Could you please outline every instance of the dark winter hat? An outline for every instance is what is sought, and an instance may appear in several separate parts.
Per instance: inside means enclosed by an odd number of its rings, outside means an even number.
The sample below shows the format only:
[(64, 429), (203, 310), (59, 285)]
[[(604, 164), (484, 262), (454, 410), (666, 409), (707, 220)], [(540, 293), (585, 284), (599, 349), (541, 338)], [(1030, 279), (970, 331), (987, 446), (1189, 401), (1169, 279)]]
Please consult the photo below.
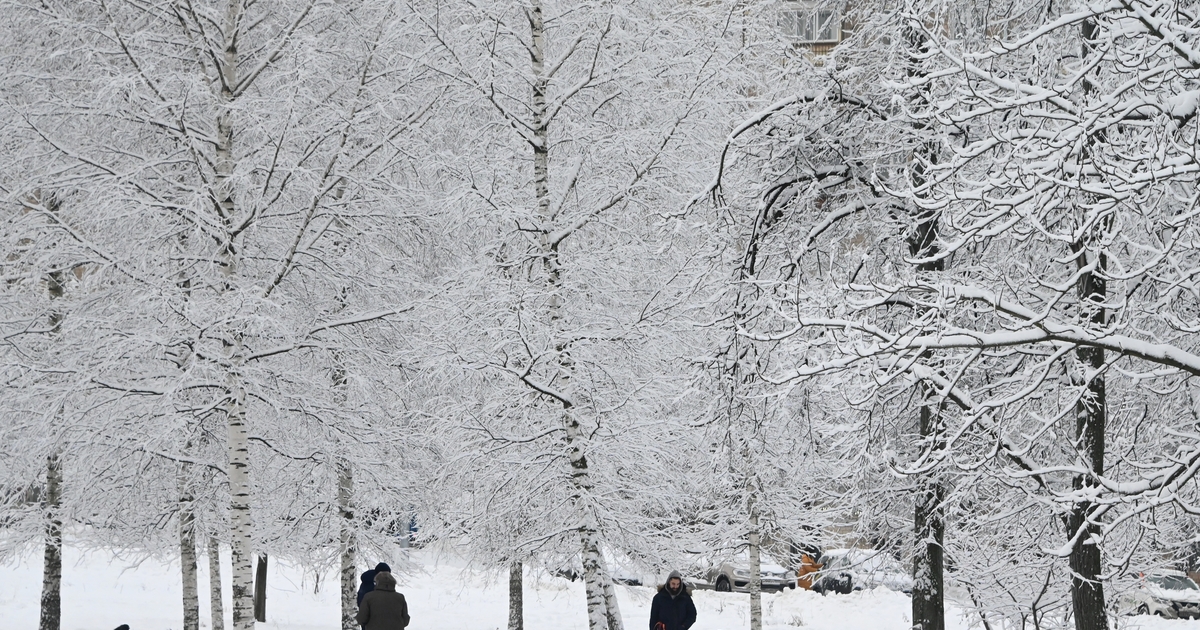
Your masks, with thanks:
[(390, 572), (379, 572), (375, 578), (375, 586), (376, 590), (389, 591), (394, 591), (397, 584), (396, 579), (392, 576)]
[(391, 573), (391, 568), (387, 563), (381, 562), (375, 566), (375, 571), (380, 572), (386, 572)]
[(670, 572), (668, 577), (668, 581), (672, 579), (679, 579), (682, 581), (683, 577), (678, 570), (674, 570)]
[(130, 630), (130, 628), (127, 624), (123, 624), (119, 626), (114, 630)]

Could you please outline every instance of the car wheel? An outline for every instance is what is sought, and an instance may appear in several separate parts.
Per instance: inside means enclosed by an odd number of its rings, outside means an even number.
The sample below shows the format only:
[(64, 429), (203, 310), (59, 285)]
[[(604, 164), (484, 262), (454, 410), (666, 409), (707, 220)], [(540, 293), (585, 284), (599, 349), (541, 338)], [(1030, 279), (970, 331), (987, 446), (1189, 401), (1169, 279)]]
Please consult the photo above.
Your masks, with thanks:
[(715, 591), (727, 592), (731, 592), (732, 590), (731, 584), (727, 578), (723, 576), (719, 576), (717, 580), (714, 587)]
[(853, 588), (852, 579), (847, 576), (841, 581), (840, 585), (840, 589), (838, 589), (841, 594), (849, 594), (853, 592)]
[(1136, 609), (1137, 614), (1142, 615), (1150, 614), (1149, 605), (1143, 604)]

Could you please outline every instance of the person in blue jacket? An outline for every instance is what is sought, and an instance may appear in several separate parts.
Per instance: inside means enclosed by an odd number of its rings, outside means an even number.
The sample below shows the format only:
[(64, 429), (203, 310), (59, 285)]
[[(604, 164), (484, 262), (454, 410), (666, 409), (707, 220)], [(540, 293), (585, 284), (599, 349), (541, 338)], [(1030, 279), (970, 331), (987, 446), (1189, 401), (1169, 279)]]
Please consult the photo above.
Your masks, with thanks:
[(362, 601), (366, 594), (374, 590), (375, 582), (375, 578), (378, 573), (384, 572), (391, 573), (390, 565), (381, 561), (374, 569), (366, 571), (361, 575), (359, 588), (357, 594), (357, 605), (361, 607)]
[(683, 582), (681, 574), (677, 571), (671, 571), (666, 584), (661, 586), (652, 601), (649, 625), (649, 630), (687, 630), (695, 623), (697, 615), (696, 609), (690, 595), (690, 591)]

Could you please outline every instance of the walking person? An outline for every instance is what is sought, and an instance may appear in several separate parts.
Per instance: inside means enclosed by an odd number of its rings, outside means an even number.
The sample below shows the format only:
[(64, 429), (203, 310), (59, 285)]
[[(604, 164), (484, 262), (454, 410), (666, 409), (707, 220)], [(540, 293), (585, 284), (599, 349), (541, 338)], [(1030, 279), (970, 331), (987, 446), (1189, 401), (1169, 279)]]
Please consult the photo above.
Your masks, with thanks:
[(672, 571), (669, 575), (667, 582), (661, 586), (652, 601), (649, 625), (649, 630), (687, 630), (695, 623), (697, 615), (696, 609), (690, 595), (690, 589), (684, 585), (681, 574), (677, 571)]
[(365, 596), (374, 589), (376, 575), (381, 572), (386, 572), (390, 574), (391, 570), (387, 563), (381, 562), (373, 569), (365, 572), (360, 576), (360, 584), (357, 595), (357, 603), (360, 607)]
[(397, 582), (390, 572), (382, 571), (375, 574), (374, 589), (364, 596), (357, 612), (356, 621), (365, 630), (403, 630), (410, 622), (406, 601), (403, 595), (395, 591)]

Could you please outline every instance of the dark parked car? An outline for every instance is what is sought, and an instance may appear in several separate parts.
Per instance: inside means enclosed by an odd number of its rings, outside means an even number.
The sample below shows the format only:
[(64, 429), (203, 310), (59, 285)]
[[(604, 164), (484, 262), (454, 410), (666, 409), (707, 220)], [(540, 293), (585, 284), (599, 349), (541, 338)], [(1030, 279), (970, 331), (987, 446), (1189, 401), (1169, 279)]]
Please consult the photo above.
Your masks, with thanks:
[(823, 566), (813, 581), (812, 590), (821, 593), (836, 593), (847, 594), (853, 591), (883, 587), (910, 594), (913, 586), (913, 579), (896, 560), (883, 551), (868, 549), (836, 549), (826, 551), (821, 557), (820, 562)]

